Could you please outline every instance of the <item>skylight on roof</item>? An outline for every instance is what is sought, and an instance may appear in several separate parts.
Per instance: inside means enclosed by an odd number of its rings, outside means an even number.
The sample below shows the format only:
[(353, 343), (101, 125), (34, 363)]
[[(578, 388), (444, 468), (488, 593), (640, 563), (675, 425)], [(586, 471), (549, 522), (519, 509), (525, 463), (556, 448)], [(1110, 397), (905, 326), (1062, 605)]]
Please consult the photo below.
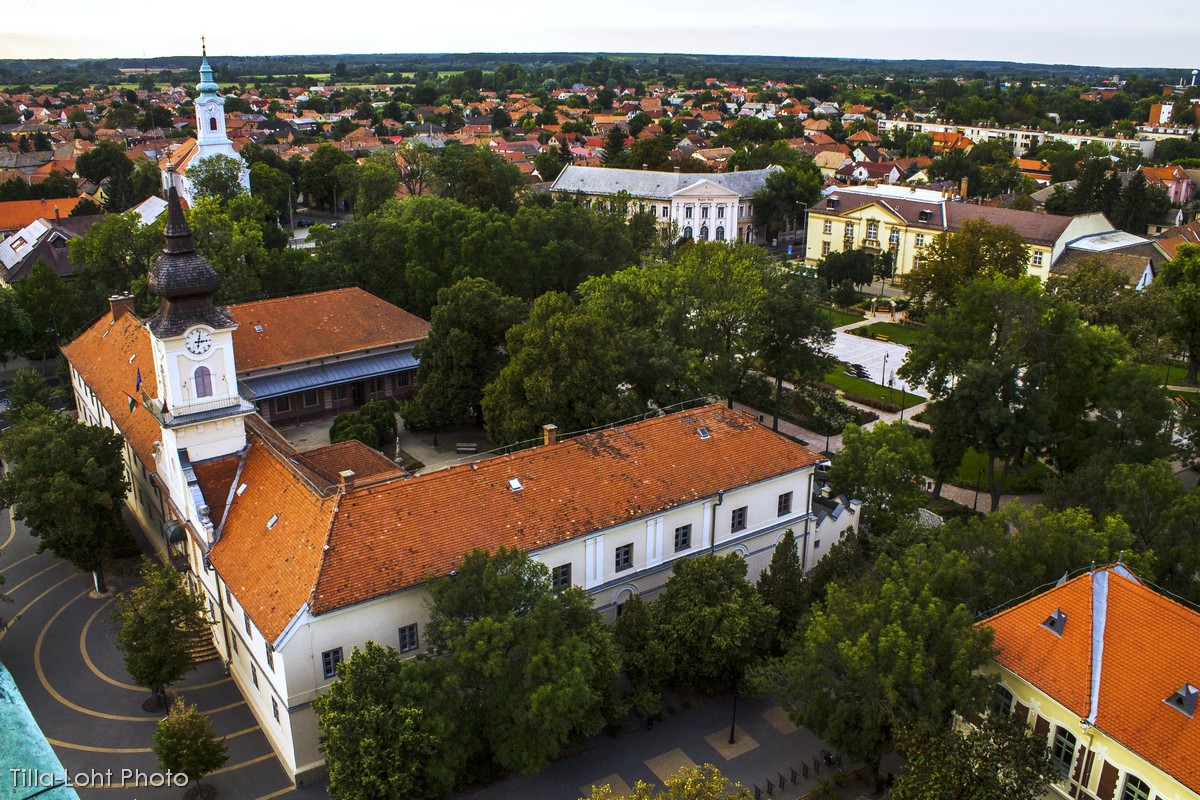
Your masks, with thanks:
[(238, 488), (236, 492), (237, 495), (240, 496), (243, 494), (247, 487), (247, 483), (242, 483)]
[(508, 484), (512, 492), (522, 491), (523, 485), (519, 478), (513, 478), (508, 479)]
[(262, 325), (255, 325), (255, 331), (259, 333), (263, 333), (263, 329)]
[(267, 521), (266, 526), (268, 529), (272, 529), (278, 521), (279, 517), (277, 514), (273, 514)]
[(1066, 616), (1059, 606), (1041, 625), (1061, 638), (1065, 624)]
[(706, 440), (711, 438), (711, 433), (707, 427), (700, 427), (696, 429), (699, 436), (702, 440)]
[(1193, 686), (1189, 683), (1185, 683), (1182, 687), (1165, 700), (1167, 704), (1190, 717), (1194, 716), (1198, 697), (1200, 697), (1200, 690)]

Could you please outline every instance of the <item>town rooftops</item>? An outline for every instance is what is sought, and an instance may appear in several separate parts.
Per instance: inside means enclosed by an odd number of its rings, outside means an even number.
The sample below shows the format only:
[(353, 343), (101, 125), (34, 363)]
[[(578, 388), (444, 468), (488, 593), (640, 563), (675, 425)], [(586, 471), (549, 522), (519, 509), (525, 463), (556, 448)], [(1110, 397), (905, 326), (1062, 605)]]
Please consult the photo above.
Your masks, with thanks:
[(53, 218), (57, 209), (59, 217), (68, 217), (78, 203), (82, 201), (83, 197), (6, 201), (0, 203), (0, 231), (16, 231), (41, 218)]
[(339, 465), (333, 453), (298, 455), (251, 416), (247, 447), (237, 489), (214, 482), (200, 484), (210, 508), (230, 501), (211, 559), (265, 635), (274, 642), (306, 603), (315, 615), (382, 597), (449, 573), (471, 548), (513, 547), (533, 551), (813, 465), (822, 457), (756, 423), (750, 416), (715, 404), (411, 478), (381, 475), (343, 487), (313, 474), (314, 457), (327, 475)]
[[(1200, 720), (1170, 700), (1184, 686), (1200, 687), (1200, 614), (1144, 585), (1123, 566), (1114, 565), (1086, 573), (979, 623), (995, 630), (996, 663), (1028, 682), (1141, 757), (1195, 791), (1200, 791)], [(1066, 617), (1055, 627), (1045, 626), (1051, 615)]]
[(564, 168), (552, 184), (551, 191), (592, 195), (614, 195), (625, 191), (632, 198), (646, 198), (666, 200), (678, 192), (706, 181), (744, 197), (749, 197), (761, 189), (770, 173), (782, 169), (774, 165), (763, 169), (715, 174), (685, 173), (619, 169), (571, 165)]
[(415, 342), (425, 338), (430, 330), (428, 322), (358, 288), (349, 288), (233, 305), (227, 308), (239, 326), (234, 333), (234, 344), (239, 374), (247, 373), (345, 354)]

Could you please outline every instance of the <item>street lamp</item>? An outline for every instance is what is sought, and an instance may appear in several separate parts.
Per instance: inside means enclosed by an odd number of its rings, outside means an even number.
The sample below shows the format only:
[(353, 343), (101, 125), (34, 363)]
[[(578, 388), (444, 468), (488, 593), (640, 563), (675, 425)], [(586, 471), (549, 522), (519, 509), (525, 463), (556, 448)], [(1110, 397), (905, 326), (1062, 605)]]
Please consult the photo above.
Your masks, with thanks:
[(889, 354), (885, 352), (882, 368), (880, 382), (881, 388), (885, 383), (885, 378), (887, 371), (887, 362)]
[(977, 506), (982, 476), (985, 468), (981, 466), (977, 475), (977, 478), (975, 492), (973, 503), (973, 512), (977, 512)]

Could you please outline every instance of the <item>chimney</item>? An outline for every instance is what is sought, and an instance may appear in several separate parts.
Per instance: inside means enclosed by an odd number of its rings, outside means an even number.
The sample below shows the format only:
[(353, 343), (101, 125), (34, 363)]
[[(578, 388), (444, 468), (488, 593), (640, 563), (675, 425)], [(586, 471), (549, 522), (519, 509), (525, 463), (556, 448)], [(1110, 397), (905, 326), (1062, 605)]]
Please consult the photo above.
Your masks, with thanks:
[(113, 322), (118, 321), (125, 313), (134, 314), (134, 298), (131, 293), (123, 295), (114, 295), (110, 297), (110, 308)]
[(545, 424), (543, 428), (544, 445), (548, 446), (556, 443), (557, 439), (557, 426), (553, 424)]
[(61, 223), (61, 218), (59, 206), (55, 204), (54, 209), (55, 220), (57, 223)]
[(968, 195), (968, 187), (969, 179), (966, 175), (962, 178), (960, 191), (962, 199), (966, 199)]
[(355, 471), (348, 469), (339, 472), (339, 486), (344, 489), (351, 485), (355, 476)]

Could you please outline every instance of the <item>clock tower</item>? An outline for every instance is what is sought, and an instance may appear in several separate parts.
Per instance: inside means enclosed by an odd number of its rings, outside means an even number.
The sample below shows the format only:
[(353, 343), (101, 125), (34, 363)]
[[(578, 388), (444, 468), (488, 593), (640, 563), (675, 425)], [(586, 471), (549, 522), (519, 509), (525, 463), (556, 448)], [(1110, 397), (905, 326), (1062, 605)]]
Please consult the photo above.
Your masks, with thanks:
[(254, 411), (254, 405), (239, 395), (232, 334), (238, 325), (226, 309), (212, 304), (212, 297), (220, 287), (220, 279), (211, 264), (197, 252), (181, 206), (178, 192), (173, 185), (168, 193), (166, 245), (149, 271), (149, 288), (161, 298), (160, 308), (146, 323), (150, 333), (156, 372), (157, 397), (146, 398), (148, 407), (163, 428), (162, 447), (157, 457), (161, 472), (168, 478), (179, 461), (194, 462), (238, 452), (245, 446), (244, 417)]

